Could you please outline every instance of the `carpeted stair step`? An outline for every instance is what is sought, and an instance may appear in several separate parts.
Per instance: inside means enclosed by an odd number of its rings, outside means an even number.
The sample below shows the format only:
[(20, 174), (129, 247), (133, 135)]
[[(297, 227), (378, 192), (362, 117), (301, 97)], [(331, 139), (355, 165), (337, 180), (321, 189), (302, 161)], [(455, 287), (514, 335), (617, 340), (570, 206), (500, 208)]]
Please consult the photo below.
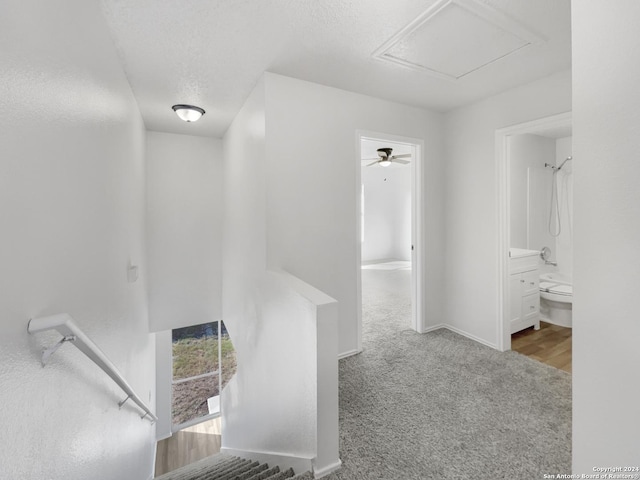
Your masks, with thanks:
[(280, 472), (279, 466), (274, 466), (276, 467), (268, 468), (252, 476), (241, 480), (272, 480), (272, 477)]
[(292, 468), (288, 468), (290, 469), (285, 470), (270, 478), (269, 480), (283, 480), (290, 479), (296, 476)]
[(271, 468), (265, 463), (261, 464), (257, 461), (253, 461), (223, 454), (217, 454), (160, 476), (156, 477), (156, 480), (283, 480), (287, 479), (296, 480), (309, 480), (314, 478), (310, 472), (296, 476), (292, 468), (283, 471), (277, 466)]
[(256, 461), (245, 460), (245, 462), (238, 466), (218, 473), (213, 472), (198, 480), (238, 480), (244, 476), (247, 477), (253, 475), (253, 472), (260, 471), (261, 468), (267, 468), (262, 466)]
[(257, 462), (255, 462), (255, 465), (250, 469), (243, 472), (238, 472), (238, 474), (229, 478), (229, 480), (247, 480), (252, 479), (256, 476), (260, 474), (269, 468), (267, 464), (260, 464)]
[(290, 479), (292, 480), (314, 480), (315, 477), (314, 476), (312, 472), (306, 472), (295, 476)]
[(220, 475), (236, 468), (240, 468), (244, 465), (250, 464), (253, 462), (237, 457), (220, 454), (217, 454), (164, 474), (155, 478), (158, 480), (191, 480), (195, 478), (205, 478), (212, 474), (215, 475)]
[(258, 462), (238, 458), (233, 462), (229, 462), (229, 464), (206, 472), (205, 474), (198, 477), (188, 477), (188, 480), (196, 478), (199, 480), (229, 480), (246, 471), (256, 467)]

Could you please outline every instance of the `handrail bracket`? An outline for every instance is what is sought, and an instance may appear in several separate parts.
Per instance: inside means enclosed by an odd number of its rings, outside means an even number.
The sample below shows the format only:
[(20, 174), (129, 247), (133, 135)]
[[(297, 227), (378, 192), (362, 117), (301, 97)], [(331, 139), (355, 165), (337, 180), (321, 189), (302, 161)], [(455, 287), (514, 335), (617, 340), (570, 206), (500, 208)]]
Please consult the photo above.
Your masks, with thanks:
[(127, 395), (127, 397), (118, 403), (119, 409), (121, 409), (124, 404), (131, 398), (131, 395)]
[(149, 416), (152, 424), (153, 424), (157, 421), (155, 419), (150, 416), (149, 412), (145, 412), (144, 415), (140, 416), (141, 420), (148, 416)]
[(49, 360), (52, 355), (66, 342), (71, 342), (77, 340), (75, 335), (62, 336), (61, 340), (51, 347), (43, 350), (42, 355), (41, 362), (43, 367), (45, 367)]

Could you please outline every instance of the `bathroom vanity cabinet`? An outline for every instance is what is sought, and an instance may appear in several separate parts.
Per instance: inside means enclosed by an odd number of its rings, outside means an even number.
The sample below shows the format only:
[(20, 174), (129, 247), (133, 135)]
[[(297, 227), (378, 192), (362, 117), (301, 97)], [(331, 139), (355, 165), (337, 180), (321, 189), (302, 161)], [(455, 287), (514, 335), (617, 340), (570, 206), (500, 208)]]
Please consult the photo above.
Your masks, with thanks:
[(511, 334), (533, 325), (537, 331), (540, 327), (539, 265), (538, 264), (539, 252), (530, 250), (516, 249), (510, 249), (510, 314)]

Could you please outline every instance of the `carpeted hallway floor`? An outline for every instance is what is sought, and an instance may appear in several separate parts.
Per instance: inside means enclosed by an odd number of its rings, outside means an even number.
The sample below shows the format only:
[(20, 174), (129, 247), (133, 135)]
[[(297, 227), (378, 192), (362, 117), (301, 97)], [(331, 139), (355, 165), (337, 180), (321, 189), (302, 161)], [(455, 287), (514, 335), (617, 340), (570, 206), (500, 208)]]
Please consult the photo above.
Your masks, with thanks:
[(342, 470), (324, 478), (357, 480), (496, 479), (541, 479), (545, 473), (571, 473), (571, 375), (513, 352), (501, 353), (444, 329), (421, 335), (410, 330), (409, 270), (363, 268), (363, 353), (340, 361), (340, 453), (343, 464)]

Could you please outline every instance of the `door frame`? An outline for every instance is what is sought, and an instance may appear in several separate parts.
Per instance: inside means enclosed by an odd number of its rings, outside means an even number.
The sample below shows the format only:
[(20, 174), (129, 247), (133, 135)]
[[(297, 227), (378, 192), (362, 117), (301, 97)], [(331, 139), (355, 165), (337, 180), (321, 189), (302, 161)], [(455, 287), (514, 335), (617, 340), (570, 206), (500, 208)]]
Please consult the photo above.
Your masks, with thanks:
[(511, 350), (511, 336), (509, 316), (510, 302), (509, 267), (510, 225), (510, 172), (508, 143), (511, 136), (523, 134), (536, 134), (552, 128), (572, 125), (572, 112), (566, 112), (511, 126), (496, 130), (495, 135), (496, 169), (498, 191), (497, 192), (497, 239), (497, 257), (498, 261), (497, 278), (498, 289), (497, 302), (498, 318), (496, 327), (497, 331), (497, 346), (500, 351)]
[(361, 141), (366, 139), (387, 141), (413, 146), (414, 159), (411, 163), (411, 240), (413, 248), (411, 258), (412, 269), (411, 276), (412, 328), (419, 333), (424, 333), (424, 307), (423, 302), (424, 268), (424, 261), (423, 208), (423, 165), (424, 139), (408, 137), (373, 131), (356, 130), (356, 182), (355, 186), (356, 208), (356, 257), (357, 335), (357, 351), (362, 352), (362, 277), (361, 268), (362, 264), (361, 225), (360, 219), (361, 211), (361, 187), (362, 181), (361, 168), (362, 164)]

